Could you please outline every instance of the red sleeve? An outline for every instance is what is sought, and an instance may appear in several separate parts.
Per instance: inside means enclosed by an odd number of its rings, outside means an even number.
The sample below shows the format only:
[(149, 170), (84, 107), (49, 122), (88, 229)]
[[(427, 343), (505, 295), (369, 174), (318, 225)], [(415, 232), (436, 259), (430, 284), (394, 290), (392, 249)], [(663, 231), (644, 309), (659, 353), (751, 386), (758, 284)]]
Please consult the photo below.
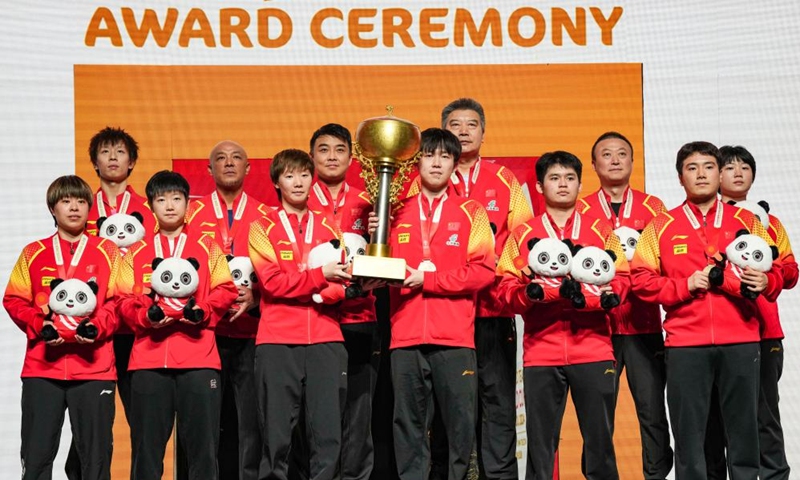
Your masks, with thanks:
[(45, 315), (44, 311), (41, 307), (37, 307), (34, 302), (28, 252), (33, 247), (29, 246), (21, 253), (17, 262), (12, 270), (3, 300), (3, 304), (11, 319), (20, 330), (24, 332), (29, 340), (39, 339)]
[(527, 283), (529, 283), (523, 275), (515, 262), (520, 256), (519, 248), (520, 236), (519, 229), (514, 229), (507, 239), (504, 248), (497, 266), (498, 272), (501, 278), (497, 288), (497, 293), (500, 297), (501, 301), (513, 311), (519, 313), (525, 312), (535, 303), (527, 297), (526, 292)]
[(198, 300), (197, 304), (204, 312), (203, 322), (207, 322), (213, 328), (228, 311), (238, 296), (238, 290), (232, 279), (226, 257), (216, 242), (205, 236), (202, 244), (208, 249), (209, 289), (209, 295), (202, 300)]
[(658, 236), (655, 229), (656, 222), (650, 222), (641, 235), (631, 265), (631, 285), (634, 293), (641, 299), (647, 302), (660, 304), (669, 307), (690, 300), (692, 296), (688, 288), (688, 278), (672, 278), (663, 276), (660, 269), (661, 261)]

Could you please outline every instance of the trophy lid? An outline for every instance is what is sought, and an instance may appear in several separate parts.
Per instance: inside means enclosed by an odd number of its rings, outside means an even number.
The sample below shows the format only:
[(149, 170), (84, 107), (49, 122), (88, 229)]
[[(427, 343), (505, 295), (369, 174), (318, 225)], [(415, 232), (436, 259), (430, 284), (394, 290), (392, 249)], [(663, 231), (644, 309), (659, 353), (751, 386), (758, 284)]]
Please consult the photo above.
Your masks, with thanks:
[(360, 148), (361, 154), (370, 159), (392, 160), (396, 162), (411, 159), (419, 151), (421, 136), (419, 128), (409, 121), (402, 119), (393, 116), (393, 106), (387, 106), (387, 115), (368, 119), (361, 122), (357, 128), (356, 140)]

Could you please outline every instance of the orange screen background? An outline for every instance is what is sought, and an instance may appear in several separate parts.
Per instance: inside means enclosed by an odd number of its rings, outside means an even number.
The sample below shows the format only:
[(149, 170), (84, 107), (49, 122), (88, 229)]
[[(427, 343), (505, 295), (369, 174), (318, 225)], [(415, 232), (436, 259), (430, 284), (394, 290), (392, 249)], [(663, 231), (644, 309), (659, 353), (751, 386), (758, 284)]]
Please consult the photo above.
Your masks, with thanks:
[[(173, 168), (173, 159), (207, 159), (212, 146), (222, 139), (232, 139), (244, 145), (250, 158), (269, 158), (284, 148), (306, 149), (313, 130), (328, 122), (340, 123), (354, 131), (363, 119), (384, 115), (386, 105), (394, 105), (394, 114), (425, 128), (439, 125), (441, 108), (452, 99), (466, 96), (478, 99), (488, 114), (482, 155), (489, 157), (537, 157), (550, 150), (568, 150), (584, 161), (583, 195), (600, 188), (591, 170), (590, 149), (598, 135), (610, 129), (624, 133), (633, 144), (635, 157), (632, 186), (644, 190), (642, 64), (590, 64), (578, 65), (336, 66), (139, 66), (75, 65), (74, 70), (75, 108), (75, 171), (96, 188), (100, 186), (86, 151), (91, 137), (104, 126), (121, 126), (135, 137), (140, 147), (139, 159), (129, 183), (143, 195), (146, 180), (158, 170)], [(623, 377), (614, 436), (620, 476), (631, 478), (642, 476), (641, 453), (638, 424), (630, 395)], [(565, 415), (560, 452), (561, 478), (580, 477), (581, 438), (570, 401)], [(113, 478), (128, 476), (130, 461), (130, 442), (122, 408), (118, 405), (115, 427)], [(170, 477), (172, 454), (168, 452), (164, 470)], [(248, 182), (271, 182), (268, 178), (249, 178)], [(210, 192), (192, 191), (199, 196)]]

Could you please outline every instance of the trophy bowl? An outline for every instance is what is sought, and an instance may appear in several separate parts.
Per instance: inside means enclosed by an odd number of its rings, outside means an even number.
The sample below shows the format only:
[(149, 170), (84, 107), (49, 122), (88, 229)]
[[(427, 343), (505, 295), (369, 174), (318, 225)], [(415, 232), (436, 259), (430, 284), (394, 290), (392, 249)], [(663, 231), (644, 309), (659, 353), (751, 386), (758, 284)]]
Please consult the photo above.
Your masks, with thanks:
[(386, 107), (389, 112), (388, 116), (371, 118), (361, 122), (357, 130), (354, 153), (362, 168), (361, 177), (372, 202), (378, 218), (378, 225), (367, 248), (367, 255), (357, 256), (353, 259), (353, 277), (376, 278), (394, 282), (403, 282), (406, 274), (406, 263), (404, 259), (392, 258), (388, 242), (389, 222), (392, 204), (397, 203), (404, 183), (408, 178), (408, 174), (418, 158), (421, 136), (419, 128), (409, 121), (393, 117), (391, 107)]

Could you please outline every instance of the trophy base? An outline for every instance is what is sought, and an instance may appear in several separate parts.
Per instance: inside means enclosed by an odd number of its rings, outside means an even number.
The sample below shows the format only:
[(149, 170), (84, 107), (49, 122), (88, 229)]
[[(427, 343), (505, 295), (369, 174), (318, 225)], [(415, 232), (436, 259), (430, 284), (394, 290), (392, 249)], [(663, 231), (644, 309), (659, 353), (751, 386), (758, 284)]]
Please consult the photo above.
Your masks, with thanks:
[(353, 258), (352, 271), (352, 277), (371, 278), (385, 280), (389, 282), (398, 282), (402, 283), (405, 279), (407, 273), (405, 260), (401, 258), (381, 257), (377, 257), (366, 255), (357, 255)]

